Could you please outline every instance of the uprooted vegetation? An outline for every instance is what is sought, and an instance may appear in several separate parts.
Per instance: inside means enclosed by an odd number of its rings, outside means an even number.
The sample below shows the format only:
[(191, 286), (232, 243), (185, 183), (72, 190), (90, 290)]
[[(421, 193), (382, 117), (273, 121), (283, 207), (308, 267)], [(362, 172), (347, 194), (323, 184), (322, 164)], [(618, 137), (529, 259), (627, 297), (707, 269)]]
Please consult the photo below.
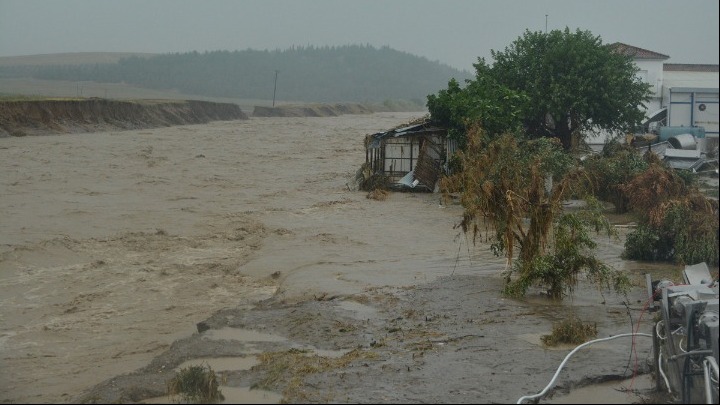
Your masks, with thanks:
[[(285, 399), (291, 398), (295, 401), (305, 402), (311, 398), (303, 391), (308, 388), (304, 385), (304, 380), (308, 375), (346, 368), (354, 361), (374, 359), (378, 357), (377, 353), (358, 349), (353, 350), (338, 358), (331, 358), (315, 355), (305, 350), (294, 349), (280, 352), (266, 352), (259, 355), (260, 364), (255, 369), (265, 371), (265, 378), (251, 387), (253, 389), (262, 389), (273, 391), (281, 389)], [(333, 398), (325, 398), (329, 402)]]
[(389, 195), (389, 193), (387, 190), (383, 189), (376, 188), (369, 192), (366, 196), (366, 198), (381, 201), (383, 201), (387, 199)]
[(388, 177), (381, 173), (372, 173), (370, 168), (365, 162), (357, 171), (354, 179), (358, 189), (367, 192), (366, 198), (381, 201), (385, 200), (389, 197), (390, 182)]

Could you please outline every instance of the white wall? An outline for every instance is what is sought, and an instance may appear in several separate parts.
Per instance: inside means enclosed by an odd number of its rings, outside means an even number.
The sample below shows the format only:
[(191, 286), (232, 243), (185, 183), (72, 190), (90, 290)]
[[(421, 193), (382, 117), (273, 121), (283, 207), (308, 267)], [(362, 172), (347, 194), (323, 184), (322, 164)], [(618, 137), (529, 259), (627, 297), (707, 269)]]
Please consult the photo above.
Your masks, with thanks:
[(641, 71), (637, 73), (645, 82), (651, 85), (651, 89), (652, 97), (661, 97), (661, 91), (664, 78), (663, 61), (661, 60), (635, 60), (635, 64)]
[(720, 88), (720, 72), (700, 72), (678, 71), (666, 71), (664, 74), (664, 79), (662, 89), (662, 94), (663, 106), (667, 106), (669, 102), (669, 89), (673, 87), (678, 88), (682, 87), (691, 88)]
[(668, 112), (668, 126), (700, 126), (704, 127), (706, 136), (718, 138), (719, 129), (719, 103), (718, 88), (711, 89), (709, 88), (684, 88), (673, 87), (668, 100), (669, 107)]
[(645, 105), (645, 109), (648, 114), (652, 113), (658, 110), (662, 107), (662, 101), (663, 71), (663, 60), (635, 60), (635, 64), (639, 69), (638, 76), (645, 82), (651, 85), (650, 91), (651, 93), (650, 100)]

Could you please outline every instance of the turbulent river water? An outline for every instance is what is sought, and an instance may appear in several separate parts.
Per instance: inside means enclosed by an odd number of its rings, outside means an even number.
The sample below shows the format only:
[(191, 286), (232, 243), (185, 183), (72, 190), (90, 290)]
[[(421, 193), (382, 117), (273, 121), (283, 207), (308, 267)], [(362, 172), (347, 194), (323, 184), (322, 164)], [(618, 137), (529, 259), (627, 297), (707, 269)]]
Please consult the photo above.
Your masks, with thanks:
[[(492, 255), (486, 246), (474, 246), (453, 227), (461, 216), (461, 206), (443, 204), (438, 195), (394, 193), (385, 201), (375, 201), (349, 186), (356, 171), (365, 160), (363, 136), (405, 123), (422, 113), (379, 113), (333, 117), (257, 118), (145, 130), (7, 138), (0, 139), (0, 402), (69, 402), (82, 391), (111, 377), (140, 368), (168, 349), (175, 340), (194, 333), (196, 324), (220, 309), (253, 304), (275, 295), (290, 304), (332, 295), (352, 296), (372, 288), (411, 286), (432, 282), (443, 276), (483, 275), (496, 282), (505, 263)], [(621, 260), (622, 240), (600, 239), (598, 255), (612, 265), (636, 275), (649, 271), (677, 276), (679, 266), (645, 264)], [(598, 295), (579, 295), (572, 303), (600, 317), (608, 317)], [(619, 313), (616, 323), (630, 329), (627, 315)], [(536, 339), (530, 333), (520, 339)]]

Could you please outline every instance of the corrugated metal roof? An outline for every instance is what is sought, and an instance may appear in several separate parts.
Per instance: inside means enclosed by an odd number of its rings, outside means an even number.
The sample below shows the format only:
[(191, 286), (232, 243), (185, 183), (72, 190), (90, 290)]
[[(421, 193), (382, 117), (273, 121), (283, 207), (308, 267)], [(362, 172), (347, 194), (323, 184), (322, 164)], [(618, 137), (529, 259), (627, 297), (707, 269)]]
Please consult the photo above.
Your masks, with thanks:
[(636, 59), (668, 59), (670, 56), (656, 52), (645, 49), (622, 43), (618, 42), (609, 45), (614, 51), (624, 55), (630, 56)]
[(400, 137), (420, 135), (426, 135), (432, 133), (439, 133), (446, 132), (446, 129), (431, 125), (430, 121), (427, 120), (421, 123), (392, 130), (373, 134), (372, 137), (375, 139), (381, 139), (391, 137)]
[(720, 71), (720, 65), (706, 64), (684, 64), (666, 63), (662, 65), (664, 71), (679, 71), (702, 72), (716, 72)]

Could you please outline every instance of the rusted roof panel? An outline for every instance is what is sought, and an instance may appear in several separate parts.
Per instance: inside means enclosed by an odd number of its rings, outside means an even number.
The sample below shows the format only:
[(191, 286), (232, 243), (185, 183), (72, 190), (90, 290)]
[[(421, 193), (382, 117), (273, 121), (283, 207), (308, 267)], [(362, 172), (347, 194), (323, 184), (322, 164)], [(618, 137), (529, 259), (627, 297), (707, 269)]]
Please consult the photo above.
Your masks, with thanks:
[(645, 49), (641, 48), (618, 42), (609, 45), (615, 52), (638, 59), (668, 59), (670, 56), (659, 53)]

